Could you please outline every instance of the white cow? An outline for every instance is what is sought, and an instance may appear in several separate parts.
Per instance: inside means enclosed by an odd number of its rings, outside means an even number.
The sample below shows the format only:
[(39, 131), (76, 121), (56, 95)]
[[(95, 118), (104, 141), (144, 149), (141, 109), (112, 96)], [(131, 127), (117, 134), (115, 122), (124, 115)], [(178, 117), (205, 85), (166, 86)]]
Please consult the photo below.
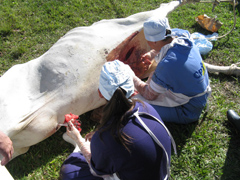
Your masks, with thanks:
[(13, 66), (0, 78), (0, 130), (9, 136), (13, 142), (14, 150), (14, 157), (24, 153), (33, 145), (45, 139), (55, 133), (58, 123), (63, 123), (65, 114), (70, 113), (81, 115), (86, 112), (104, 105), (105, 101), (99, 97), (97, 92), (99, 77), (102, 65), (108, 60), (118, 59), (130, 65), (138, 76), (142, 77), (146, 76), (146, 72), (144, 71), (139, 57), (148, 50), (148, 46), (141, 31), (143, 23), (147, 18), (154, 15), (165, 16), (179, 6), (179, 1), (173, 1), (166, 4), (161, 4), (159, 8), (154, 10), (135, 14), (126, 18), (106, 20), (102, 20), (87, 27), (79, 27), (74, 29), (69, 32), (54, 44), (46, 53), (39, 57), (26, 63)]

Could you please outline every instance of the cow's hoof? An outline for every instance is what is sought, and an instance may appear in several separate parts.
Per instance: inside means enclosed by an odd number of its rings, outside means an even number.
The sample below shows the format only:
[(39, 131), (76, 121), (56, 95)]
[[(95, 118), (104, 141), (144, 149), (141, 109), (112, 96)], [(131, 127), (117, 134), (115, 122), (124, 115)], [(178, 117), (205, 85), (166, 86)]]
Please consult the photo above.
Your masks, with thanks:
[(68, 133), (64, 133), (63, 135), (63, 139), (67, 142), (71, 144), (75, 147), (77, 146), (76, 142), (70, 137), (66, 134)]

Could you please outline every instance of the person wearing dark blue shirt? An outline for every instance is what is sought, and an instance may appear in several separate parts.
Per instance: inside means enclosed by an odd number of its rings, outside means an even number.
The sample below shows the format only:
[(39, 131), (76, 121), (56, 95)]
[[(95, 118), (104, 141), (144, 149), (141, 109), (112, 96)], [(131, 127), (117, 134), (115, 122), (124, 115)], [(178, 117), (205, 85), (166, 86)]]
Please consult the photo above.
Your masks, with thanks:
[[(107, 102), (104, 108), (98, 129), (93, 133), (87, 134), (85, 139), (83, 138), (70, 121), (67, 130), (68, 135), (76, 142), (80, 149), (80, 153), (76, 152), (71, 154), (62, 165), (60, 173), (62, 179), (101, 179), (144, 180), (149, 179), (153, 180), (168, 179), (170, 173), (171, 141), (174, 142), (170, 133), (164, 124), (159, 115), (153, 107), (147, 103), (134, 99), (130, 99), (134, 92), (134, 88), (132, 71), (129, 66), (117, 60), (105, 63), (102, 69), (100, 77), (99, 92), (100, 97), (105, 98)], [(91, 139), (90, 145), (84, 140), (86, 139)]]

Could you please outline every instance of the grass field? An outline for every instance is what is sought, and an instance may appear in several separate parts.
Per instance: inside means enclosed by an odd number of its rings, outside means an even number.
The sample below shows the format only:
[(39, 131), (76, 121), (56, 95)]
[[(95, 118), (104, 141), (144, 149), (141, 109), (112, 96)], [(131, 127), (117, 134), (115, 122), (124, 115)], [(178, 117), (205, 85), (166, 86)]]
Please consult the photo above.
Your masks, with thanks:
[[(97, 21), (102, 19), (106, 19), (126, 17), (132, 14), (157, 8), (163, 2), (168, 1), (144, 0), (124, 0), (120, 1), (112, 0), (70, 0), (66, 1), (60, 0), (0, 0), (0, 76), (15, 64), (24, 63), (38, 57), (44, 53), (60, 38), (67, 32), (75, 27), (84, 26), (88, 26)], [(167, 124), (177, 144), (178, 155), (172, 155), (171, 174), (171, 179), (178, 180), (186, 179), (193, 180), (211, 179), (234, 180), (240, 179), (240, 138), (239, 134), (227, 120), (226, 113), (228, 109), (233, 109), (240, 114), (239, 77), (229, 75), (217, 74), (209, 74), (210, 76), (212, 91), (212, 95), (209, 101), (209, 111), (201, 116), (199, 122), (187, 125)], [(58, 179), (58, 175), (60, 167), (65, 158), (72, 152), (73, 147), (65, 142), (61, 137), (65, 130), (63, 127), (57, 133), (40, 143), (30, 148), (28, 152), (12, 160), (7, 166), (14, 179)], [(170, 26), (173, 28), (189, 29), (190, 33), (199, 32), (206, 34), (211, 34), (200, 27), (195, 21), (195, 17), (201, 14), (206, 14), (211, 17), (217, 16), (223, 25), (219, 30), (219, 35), (224, 35), (233, 27), (233, 15), (232, 6), (228, 3), (221, 3), (216, 7), (214, 12), (212, 12), (212, 5), (208, 3), (198, 3), (185, 5), (180, 7), (169, 15)], [(216, 65), (229, 65), (239, 62), (240, 48), (240, 23), (239, 14), (240, 4), (236, 8), (237, 22), (235, 28), (231, 34), (214, 42), (214, 46), (211, 52), (207, 55), (203, 56), (204, 61)], [(89, 112), (81, 116), (83, 123), (83, 135), (96, 127), (96, 123), (89, 121)]]

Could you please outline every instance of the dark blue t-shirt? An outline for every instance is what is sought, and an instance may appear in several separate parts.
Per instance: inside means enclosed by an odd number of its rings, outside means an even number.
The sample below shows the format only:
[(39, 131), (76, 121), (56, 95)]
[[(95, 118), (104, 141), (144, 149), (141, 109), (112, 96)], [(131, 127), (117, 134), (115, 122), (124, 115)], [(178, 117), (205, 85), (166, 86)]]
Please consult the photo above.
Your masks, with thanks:
[[(126, 180), (144, 180), (148, 179), (155, 180), (155, 179), (160, 180), (159, 176), (165, 177), (167, 172), (166, 169), (166, 157), (164, 152), (154, 141), (151, 137), (145, 130), (135, 116), (131, 117), (130, 116), (139, 109), (139, 112), (146, 112), (156, 117), (161, 120), (158, 114), (152, 106), (146, 103), (144, 104), (137, 102), (135, 108), (128, 114), (129, 120), (122, 131), (132, 138), (131, 140), (131, 144), (128, 146), (131, 151), (131, 153), (128, 152), (122, 144), (118, 142), (113, 138), (111, 134), (111, 130), (105, 131), (102, 134), (101, 139), (97, 131), (92, 138), (91, 143), (91, 152), (92, 156), (91, 161), (91, 165), (94, 171), (99, 175), (113, 174), (113, 173), (117, 172), (121, 179)], [(171, 140), (168, 134), (165, 129), (160, 123), (148, 116), (142, 115), (141, 114), (141, 118), (144, 122), (156, 136), (165, 148), (168, 154), (168, 158), (170, 159), (171, 151)]]

